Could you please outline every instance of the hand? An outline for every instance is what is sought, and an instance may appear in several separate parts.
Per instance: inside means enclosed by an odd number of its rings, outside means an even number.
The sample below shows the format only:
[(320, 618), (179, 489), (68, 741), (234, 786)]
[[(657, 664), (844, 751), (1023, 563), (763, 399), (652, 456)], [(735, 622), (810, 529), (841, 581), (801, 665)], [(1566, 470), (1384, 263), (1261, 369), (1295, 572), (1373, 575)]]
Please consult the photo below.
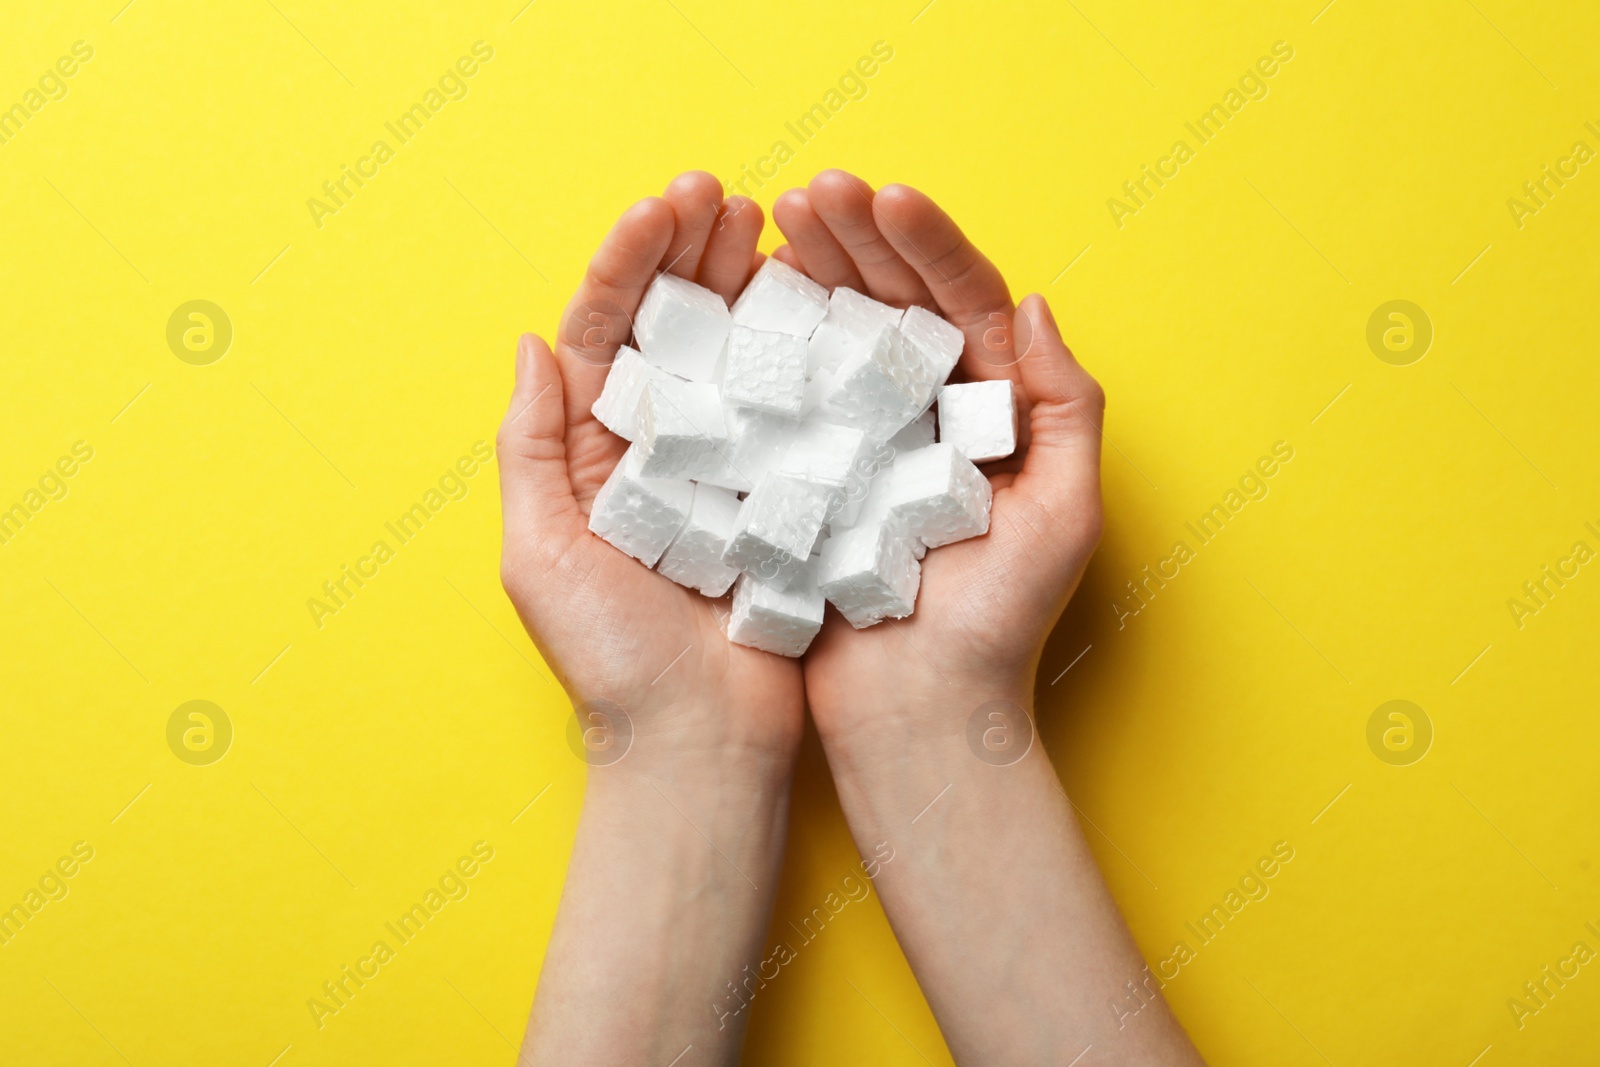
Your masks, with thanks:
[[(1080, 579), (1102, 527), (1098, 469), (1103, 394), (1065, 346), (1043, 298), (1031, 296), (1016, 310), (999, 273), (927, 197), (902, 185), (873, 190), (836, 170), (777, 200), (773, 214), (791, 243), (776, 253), (828, 286), (849, 285), (892, 305), (930, 304), (964, 331), (966, 342), (957, 377), (1010, 380), (1020, 389), (1024, 415), (1018, 456), (985, 467), (995, 492), (988, 534), (927, 553), (915, 615), (857, 631), (832, 611), (804, 661), (807, 695), (858, 850), (885, 857), (874, 880), (880, 899), (957, 1063), (1005, 1067), (1035, 1063), (1200, 1064), (1200, 1060), (1161, 998), (1101, 878), (1043, 749), (1031, 743), (1016, 755), (969, 747), (967, 724), (981, 707), (999, 699), (1031, 717), (1033, 680), (1046, 636)], [(1122, 995), (1151, 1010), (1114, 1009)]]
[(732, 300), (757, 265), (761, 210), (744, 197), (724, 200), (716, 178), (696, 171), (675, 179), (663, 198), (646, 199), (627, 211), (602, 244), (567, 312), (555, 351), (531, 334), (520, 343), (513, 399), (497, 440), (504, 512), (503, 583), (530, 634), (576, 704), (602, 698), (622, 707), (632, 726), (631, 749), (591, 753), (583, 810), (524, 1045), (522, 1061), (538, 1065), (668, 1063), (692, 1046), (698, 1063), (736, 1063), (751, 994), (733, 985), (758, 963), (783, 854), (790, 778), (802, 728), (804, 700), (798, 663), (726, 641), (715, 614), (718, 604), (651, 571), (586, 530), (593, 497), (627, 447), (590, 414), (645, 288), (659, 268), (690, 278)]
[(645, 199), (626, 211), (603, 243), (568, 309), (553, 352), (539, 336), (525, 334), (518, 349), (515, 391), (497, 440), (504, 512), (503, 583), (528, 631), (576, 704), (602, 698), (622, 706), (635, 730), (634, 749), (669, 755), (736, 753), (779, 764), (791, 759), (802, 730), (803, 694), (798, 663), (728, 642), (715, 614), (727, 607), (670, 581), (605, 543), (586, 529), (591, 501), (628, 444), (608, 431), (591, 413), (618, 347), (627, 340), (642, 292), (660, 268), (696, 281), (732, 302), (761, 260), (755, 246), (762, 227), (762, 210), (746, 197), (723, 198), (720, 184), (709, 174), (691, 171), (670, 183), (664, 198)]
[[(1018, 313), (999, 272), (927, 196), (903, 185), (891, 185), (875, 193), (855, 176), (831, 170), (777, 200), (773, 216), (790, 243), (775, 254), (830, 288), (842, 284), (899, 307), (917, 304), (935, 308), (964, 332), (967, 342), (955, 376), (959, 380), (1007, 379), (1020, 387), (1021, 432), (1017, 456), (983, 467), (995, 491), (989, 534), (931, 551), (925, 558), (915, 614), (857, 631), (833, 611), (805, 659), (806, 688), (814, 719), (824, 738), (863, 740), (868, 732), (903, 732), (903, 715), (941, 714), (971, 696), (970, 710), (995, 697), (1030, 705), (1033, 679), (1043, 644), (1083, 573), (1101, 531), (1099, 464), (1104, 393), (1064, 344), (1044, 298), (1029, 296)], [(964, 729), (964, 720), (943, 724)]]

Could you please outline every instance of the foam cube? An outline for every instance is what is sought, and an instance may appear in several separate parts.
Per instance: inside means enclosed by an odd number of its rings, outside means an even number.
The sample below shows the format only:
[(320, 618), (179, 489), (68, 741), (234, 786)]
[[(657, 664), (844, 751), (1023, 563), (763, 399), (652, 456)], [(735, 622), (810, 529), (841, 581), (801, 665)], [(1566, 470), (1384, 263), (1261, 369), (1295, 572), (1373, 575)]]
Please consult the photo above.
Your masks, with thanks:
[(820, 411), (832, 420), (862, 429), (875, 440), (886, 440), (919, 415), (925, 404), (921, 398), (923, 368), (908, 361), (908, 352), (899, 330), (891, 326), (883, 326), (867, 346), (845, 360), (834, 375), (831, 386), (823, 398)]
[(887, 445), (896, 454), (921, 448), (935, 443), (935, 414), (930, 408), (909, 423), (888, 440)]
[(637, 447), (640, 457), (640, 472), (644, 477), (696, 478), (715, 473), (726, 465), (730, 446), (729, 436), (717, 387), (713, 384), (664, 379), (647, 382), (641, 398), (637, 418)]
[(860, 429), (813, 419), (802, 422), (790, 438), (788, 447), (776, 470), (780, 474), (801, 480), (824, 489), (829, 500), (828, 518), (837, 518), (847, 525), (853, 522), (867, 487), (868, 460), (871, 453), (871, 443)]
[(964, 335), (958, 327), (924, 308), (914, 306), (906, 310), (899, 327), (904, 341), (906, 360), (918, 411), (927, 407), (957, 364), (964, 348)]
[(808, 417), (821, 410), (822, 404), (827, 395), (833, 391), (833, 373), (824, 368), (807, 378), (804, 389), (801, 413), (802, 418)]
[(732, 321), (750, 328), (808, 338), (827, 313), (829, 298), (827, 289), (801, 273), (769, 255), (732, 306)]
[(831, 524), (833, 533), (837, 534), (847, 529), (887, 523), (893, 525), (904, 536), (916, 559), (921, 560), (926, 554), (927, 546), (918, 538), (909, 534), (904, 517), (895, 514), (893, 510), (894, 494), (893, 462), (895, 457), (891, 455), (888, 460), (888, 465), (872, 479), (851, 523), (846, 523), (837, 518)]
[(678, 584), (696, 589), (707, 597), (719, 597), (725, 594), (738, 576), (737, 570), (722, 563), (721, 556), (734, 530), (740, 503), (732, 492), (701, 483), (696, 488), (687, 521), (661, 557), (657, 567), (658, 571)]
[(825, 519), (829, 501), (825, 491), (800, 480), (769, 472), (763, 476), (741, 505), (734, 531), (723, 554), (722, 561), (780, 588), (799, 578)]
[(637, 418), (640, 400), (648, 381), (663, 380), (672, 376), (646, 361), (637, 350), (624, 344), (619, 349), (609, 371), (601, 393), (590, 408), (595, 417), (613, 433), (631, 442), (637, 439)]
[(724, 453), (724, 461), (715, 471), (702, 475), (697, 481), (742, 493), (750, 492), (763, 474), (776, 467), (786, 451), (789, 437), (796, 425), (792, 420), (755, 409), (728, 406), (725, 402), (724, 413), (731, 443)]
[(951, 444), (939, 443), (902, 454), (896, 458), (887, 489), (887, 505), (891, 517), (902, 524), (905, 531), (931, 549), (983, 534), (988, 531), (992, 490), (987, 478)]
[(768, 259), (733, 305), (685, 279), (662, 275), (652, 281), (635, 318), (635, 348), (623, 345), (591, 410), (601, 423), (633, 443), (592, 502), (589, 529), (674, 581), (712, 598), (733, 590), (728, 639), (787, 656), (801, 656), (819, 630), (829, 600), (857, 629), (912, 613), (920, 589), (920, 561), (930, 549), (987, 532), (992, 500), (990, 485), (973, 461), (1009, 455), (1017, 445), (1016, 401), (1007, 382), (943, 385), (964, 350), (963, 332), (923, 307), (900, 311), (846, 288), (828, 292), (782, 262)]
[(657, 274), (646, 291), (634, 319), (634, 338), (645, 359), (654, 366), (683, 378), (700, 382), (714, 382), (732, 323), (728, 307), (720, 296), (688, 280), (669, 273)]
[(640, 474), (641, 458), (636, 446), (631, 446), (610, 474), (591, 504), (588, 528), (609, 543), (648, 566), (653, 566), (672, 542), (688, 518), (695, 492), (695, 485), (690, 481), (648, 478)]
[(808, 376), (814, 376), (820, 370), (836, 371), (846, 360), (868, 346), (884, 326), (898, 326), (904, 312), (841, 285), (834, 289), (829, 300), (827, 313), (811, 337), (808, 348), (807, 365)]
[(725, 366), (720, 386), (724, 400), (730, 403), (792, 418), (800, 418), (804, 398), (807, 343), (804, 338), (788, 334), (755, 329), (735, 323), (729, 335)]
[(795, 583), (783, 589), (759, 580), (748, 573), (740, 576), (734, 587), (732, 610), (728, 624), (728, 637), (733, 642), (789, 657), (797, 657), (803, 654), (821, 627), (824, 611), (824, 599), (816, 584), (815, 578), (807, 568), (799, 574)]
[(810, 556), (810, 563), (813, 567), (816, 562), (816, 558), (821, 551), (824, 545), (830, 539), (830, 526), (826, 523), (824, 523), (812, 545)]
[(857, 630), (873, 625), (887, 617), (902, 618), (912, 613), (920, 583), (920, 565), (913, 551), (911, 538), (894, 523), (880, 522), (841, 531), (823, 544), (817, 566), (817, 580), (821, 592)]
[(993, 380), (942, 386), (938, 395), (938, 428), (940, 440), (953, 445), (973, 463), (1007, 457), (1016, 450), (1017, 415), (1012, 386), (1008, 379)]

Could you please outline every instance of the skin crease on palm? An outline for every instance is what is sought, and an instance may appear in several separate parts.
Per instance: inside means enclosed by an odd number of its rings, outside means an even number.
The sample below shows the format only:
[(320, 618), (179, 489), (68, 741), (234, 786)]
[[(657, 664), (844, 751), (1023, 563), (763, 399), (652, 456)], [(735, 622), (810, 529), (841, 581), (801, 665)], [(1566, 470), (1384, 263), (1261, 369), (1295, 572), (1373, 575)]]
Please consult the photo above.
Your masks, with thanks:
[(952, 380), (1010, 380), (1021, 416), (1017, 455), (982, 467), (995, 490), (989, 533), (927, 553), (914, 615), (855, 631), (830, 607), (821, 633), (798, 662), (730, 643), (720, 624), (728, 605), (676, 585), (588, 532), (590, 502), (626, 448), (590, 412), (647, 284), (663, 268), (734, 300), (760, 262), (761, 208), (696, 171), (627, 210), (603, 242), (564, 317), (554, 350), (532, 333), (519, 343), (514, 393), (498, 439), (504, 519), (503, 582), (525, 625), (575, 705), (602, 698), (625, 709), (633, 730), (625, 759), (589, 770), (574, 848), (531, 1015), (521, 1062), (537, 1064), (738, 1063), (747, 1007), (783, 861), (790, 782), (808, 707), (860, 856), (894, 857), (872, 876), (884, 910), (958, 1064), (1201, 1064), (1163, 999), (1151, 990), (1132, 1026), (1104, 1009), (1142, 981), (1143, 964), (1040, 745), (1002, 768), (975, 756), (965, 738), (970, 716), (997, 698), (1029, 709), (1042, 645), (1079, 581), (1101, 531), (1099, 468), (1103, 392), (1066, 347), (1045, 301), (1035, 294), (1015, 307), (998, 271), (927, 196), (902, 184), (872, 188), (844, 171), (828, 171), (777, 199), (772, 214), (789, 243), (773, 254), (830, 289), (843, 284), (894, 306), (925, 305), (961, 328), (966, 345)]

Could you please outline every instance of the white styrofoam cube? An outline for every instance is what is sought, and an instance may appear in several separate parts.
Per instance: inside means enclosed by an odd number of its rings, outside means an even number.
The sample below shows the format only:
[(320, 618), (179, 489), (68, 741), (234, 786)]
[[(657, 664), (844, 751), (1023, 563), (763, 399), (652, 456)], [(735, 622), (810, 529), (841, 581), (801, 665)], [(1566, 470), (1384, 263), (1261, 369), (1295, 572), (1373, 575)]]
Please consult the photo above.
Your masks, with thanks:
[(827, 289), (800, 272), (769, 255), (732, 306), (732, 322), (759, 330), (777, 332), (808, 338), (827, 313), (829, 296)]
[(661, 557), (657, 567), (658, 571), (678, 584), (698, 590), (707, 597), (719, 597), (725, 594), (740, 572), (722, 562), (722, 553), (734, 531), (740, 503), (732, 492), (701, 483), (696, 488), (687, 521)]
[(656, 367), (686, 379), (702, 382), (714, 381), (732, 322), (728, 307), (719, 295), (688, 280), (669, 273), (657, 274), (646, 291), (634, 319), (633, 335), (645, 359)]
[(857, 630), (873, 625), (887, 617), (902, 618), (912, 613), (920, 581), (920, 565), (913, 549), (912, 538), (895, 522), (881, 522), (840, 531), (823, 544), (817, 566), (817, 581), (823, 594)]
[(946, 380), (958, 362), (964, 347), (964, 336), (961, 330), (947, 320), (921, 307), (914, 306), (906, 310), (900, 324), (908, 364), (919, 411), (930, 403), (938, 389)]
[(888, 440), (887, 444), (896, 453), (918, 449), (935, 443), (935, 416), (931, 407), (906, 425)]
[(640, 472), (644, 477), (696, 478), (715, 473), (725, 465), (729, 451), (729, 435), (717, 386), (707, 383), (663, 379), (648, 382), (641, 397), (637, 419), (637, 448), (640, 455)]
[(734, 587), (732, 609), (728, 624), (728, 637), (733, 642), (789, 657), (801, 656), (821, 628), (824, 612), (824, 598), (816, 584), (815, 577), (807, 566), (798, 576), (792, 585), (782, 588), (762, 581), (747, 573), (740, 576)]
[(800, 418), (805, 386), (806, 340), (794, 335), (755, 329), (735, 323), (730, 332), (721, 384), (722, 394), (726, 402), (793, 418)]
[(921, 307), (902, 312), (847, 289), (828, 292), (778, 261), (768, 261), (730, 311), (717, 295), (681, 279), (663, 275), (652, 282), (636, 320), (636, 349), (622, 346), (592, 411), (601, 423), (633, 443), (590, 507), (589, 529), (674, 581), (714, 598), (734, 589), (728, 639), (792, 657), (803, 654), (820, 627), (828, 600), (857, 628), (912, 613), (919, 592), (921, 560), (928, 549), (987, 532), (992, 496), (988, 481), (971, 461), (1009, 455), (1016, 443), (1015, 398), (1006, 382), (941, 387), (963, 350), (962, 331)]
[(790, 438), (786, 451), (777, 469), (778, 473), (810, 482), (840, 488), (860, 478), (859, 469), (870, 445), (863, 430), (818, 419), (801, 421)]
[(749, 408), (734, 407), (724, 403), (724, 413), (730, 440), (723, 463), (714, 471), (700, 475), (697, 481), (744, 493), (749, 492), (766, 472), (775, 468), (786, 450), (789, 436), (797, 424), (785, 417)]
[(887, 440), (918, 415), (924, 406), (920, 391), (921, 368), (908, 362), (908, 351), (897, 328), (884, 326), (868, 345), (845, 360), (833, 376), (831, 386), (824, 396), (820, 411), (832, 420), (862, 429), (875, 440)]
[(1016, 450), (1017, 416), (1012, 385), (1008, 379), (946, 385), (938, 393), (938, 428), (940, 440), (953, 445), (975, 463), (1007, 457)]
[(612, 363), (600, 395), (590, 407), (596, 418), (612, 432), (630, 442), (637, 439), (637, 418), (640, 400), (648, 381), (670, 378), (668, 373), (651, 364), (635, 349), (627, 345), (621, 345)]
[(769, 472), (762, 477), (741, 505), (734, 531), (723, 554), (723, 562), (780, 587), (796, 579), (802, 571), (826, 516), (828, 501), (825, 491), (800, 480)]
[(811, 549), (810, 555), (813, 566), (816, 558), (831, 535), (830, 527), (826, 522), (820, 529)]
[(883, 326), (898, 326), (903, 314), (902, 310), (882, 303), (844, 286), (834, 288), (829, 300), (827, 313), (812, 335), (808, 346), (807, 367), (808, 376), (814, 376), (820, 370), (836, 371), (847, 359), (870, 345)]
[(852, 524), (866, 491), (872, 443), (860, 429), (813, 418), (802, 421), (790, 440), (783, 458), (776, 469), (778, 473), (805, 481), (828, 490), (830, 519), (837, 518), (846, 525)]
[(887, 442), (869, 440), (856, 468), (858, 475), (857, 481), (849, 487), (846, 506), (841, 508), (838, 518), (843, 525), (862, 525), (864, 521), (861, 516), (871, 496), (872, 486), (881, 482), (886, 485), (898, 451)]
[(596, 495), (591, 505), (588, 528), (618, 549), (638, 559), (647, 566), (653, 566), (671, 543), (688, 518), (695, 491), (694, 483), (684, 480), (648, 478), (640, 474), (641, 459), (636, 446), (630, 446)]
[(989, 525), (992, 490), (987, 478), (951, 444), (939, 443), (899, 455), (890, 474), (887, 501), (890, 515), (928, 548), (935, 548), (986, 533)]
[(801, 412), (801, 418), (807, 418), (821, 410), (823, 400), (833, 391), (833, 373), (823, 368), (807, 378), (804, 389)]

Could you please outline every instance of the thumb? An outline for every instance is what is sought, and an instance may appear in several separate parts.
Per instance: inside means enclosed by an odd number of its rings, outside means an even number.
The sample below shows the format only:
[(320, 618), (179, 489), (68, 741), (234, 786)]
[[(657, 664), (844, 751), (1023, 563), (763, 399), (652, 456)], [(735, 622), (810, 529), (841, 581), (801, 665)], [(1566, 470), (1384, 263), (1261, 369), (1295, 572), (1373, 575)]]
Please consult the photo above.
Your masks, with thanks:
[(1105, 395), (1099, 384), (1077, 361), (1062, 338), (1045, 298), (1033, 293), (1019, 305), (1015, 343), (1021, 355), (1018, 364), (1021, 387), (1029, 403), (1028, 427), (1029, 441), (1022, 468), (1011, 487), (1044, 508), (1052, 517), (1069, 525), (1082, 524), (1097, 540), (1101, 515), (1099, 467)]
[(509, 408), (497, 434), (496, 447), (507, 548), (545, 539), (554, 520), (568, 512), (577, 513), (567, 469), (562, 381), (557, 363), (547, 343), (532, 333), (521, 336), (516, 356), (515, 382)]

